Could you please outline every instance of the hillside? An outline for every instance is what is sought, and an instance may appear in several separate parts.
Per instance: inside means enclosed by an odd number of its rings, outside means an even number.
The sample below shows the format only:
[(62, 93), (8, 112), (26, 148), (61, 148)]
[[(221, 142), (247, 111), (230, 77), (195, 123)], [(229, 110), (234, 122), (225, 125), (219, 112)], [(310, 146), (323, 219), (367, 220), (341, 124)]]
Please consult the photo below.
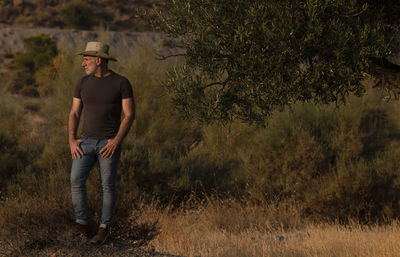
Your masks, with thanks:
[[(106, 28), (113, 31), (146, 31), (151, 30), (150, 26), (136, 15), (138, 10), (149, 11), (155, 6), (162, 9), (164, 5), (164, 0), (128, 0), (124, 1), (120, 0), (107, 0), (93, 1), (95, 0), (81, 1), (51, 0), (0, 0), (0, 27), (22, 27), (26, 28), (41, 27), (57, 28), (61, 29), (77, 27), (77, 25), (71, 24), (71, 16), (80, 17), (80, 24), (81, 28), (91, 30), (91, 29)], [(81, 8), (74, 9), (70, 6), (77, 6)]]
[[(55, 0), (0, 0), (0, 77), (4, 79), (10, 78), (10, 72), (13, 68), (13, 59), (16, 52), (24, 50), (23, 37), (44, 33), (49, 35), (57, 41), (58, 46), (62, 51), (71, 52), (77, 40), (87, 41), (99, 39), (99, 31), (111, 31), (113, 32), (102, 33), (102, 38), (107, 37), (106, 41), (110, 40), (109, 42), (114, 50), (130, 49), (133, 43), (143, 36), (152, 42), (157, 41), (158, 34), (152, 33), (139, 33), (153, 30), (143, 19), (137, 17), (138, 10), (151, 13), (152, 7), (163, 8), (165, 4), (164, 0), (123, 0), (77, 1)], [(148, 18), (152, 19), (151, 14)]]

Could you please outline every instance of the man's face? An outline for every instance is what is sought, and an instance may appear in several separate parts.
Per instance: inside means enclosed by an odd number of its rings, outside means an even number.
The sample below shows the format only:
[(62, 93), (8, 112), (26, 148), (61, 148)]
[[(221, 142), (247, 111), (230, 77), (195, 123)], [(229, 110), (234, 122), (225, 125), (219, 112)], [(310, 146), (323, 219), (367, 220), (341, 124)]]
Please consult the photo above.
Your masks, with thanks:
[(100, 63), (98, 59), (101, 59), (97, 57), (88, 56), (84, 56), (83, 58), (82, 67), (86, 68), (85, 69), (85, 73), (88, 75), (93, 75), (97, 70), (100, 66)]

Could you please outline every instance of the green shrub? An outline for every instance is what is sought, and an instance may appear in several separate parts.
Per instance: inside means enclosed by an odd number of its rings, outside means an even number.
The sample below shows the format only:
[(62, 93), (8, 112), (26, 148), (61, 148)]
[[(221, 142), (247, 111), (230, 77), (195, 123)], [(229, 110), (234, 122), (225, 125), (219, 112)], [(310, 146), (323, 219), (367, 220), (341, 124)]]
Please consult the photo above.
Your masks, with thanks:
[(24, 71), (17, 71), (13, 76), (12, 80), (12, 84), (10, 85), (9, 90), (11, 93), (18, 94), (25, 96), (30, 96), (35, 97), (39, 96), (37, 89), (37, 85), (35, 84), (35, 80), (32, 74), (32, 72)]
[(53, 92), (53, 87), (58, 85), (54, 82), (58, 75), (58, 71), (64, 67), (65, 63), (69, 61), (66, 55), (62, 54), (59, 54), (51, 60), (50, 64), (43, 67), (37, 71), (35, 73), (34, 78), (37, 85), (37, 89), (40, 96), (42, 97), (51, 95)]
[(17, 138), (0, 131), (0, 153), (1, 151), (0, 160), (0, 175), (1, 179), (0, 184), (0, 197), (10, 180), (10, 179), (23, 170), (27, 162), (27, 159), (24, 152), (20, 149)]
[(58, 52), (56, 42), (47, 35), (45, 34), (41, 34), (33, 36), (27, 37), (24, 38), (25, 52), (23, 53), (17, 53), (15, 57), (15, 64), (17, 69), (21, 71), (28, 72), (34, 72), (45, 66), (49, 64), (52, 58), (56, 56)]
[(400, 201), (400, 177), (397, 171), (400, 163), (399, 152), (395, 146), (399, 136), (398, 110), (393, 105), (380, 101), (378, 97), (374, 98), (375, 92), (369, 91), (371, 96), (360, 99), (352, 99), (345, 107), (304, 105), (298, 105), (282, 113), (275, 114), (268, 127), (259, 131), (247, 140), (246, 148), (238, 147), (239, 156), (243, 163), (242, 167), (247, 177), (247, 194), (260, 199), (280, 200), (291, 199), (303, 205), (306, 215), (321, 218), (345, 220), (349, 218), (354, 218), (364, 222), (383, 220), (388, 217), (400, 217), (400, 211), (396, 204)]
[(15, 62), (16, 72), (14, 75), (12, 83), (9, 89), (12, 93), (21, 94), (25, 96), (31, 96), (35, 97), (39, 96), (39, 93), (35, 78), (35, 72), (36, 72), (49, 64), (52, 59), (56, 56), (58, 52), (56, 42), (47, 35), (43, 34), (24, 38), (25, 52), (23, 53), (17, 53), (15, 56)]
[(90, 29), (92, 26), (94, 22), (94, 14), (91, 7), (86, 3), (84, 2), (71, 2), (62, 9), (60, 13), (62, 18), (62, 21), (69, 27), (79, 29)]

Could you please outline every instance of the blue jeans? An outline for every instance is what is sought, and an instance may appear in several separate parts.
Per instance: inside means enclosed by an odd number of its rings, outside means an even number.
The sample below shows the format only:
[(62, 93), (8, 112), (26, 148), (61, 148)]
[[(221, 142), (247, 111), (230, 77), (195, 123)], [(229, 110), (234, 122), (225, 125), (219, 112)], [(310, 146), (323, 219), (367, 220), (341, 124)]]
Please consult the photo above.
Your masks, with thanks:
[(86, 182), (91, 170), (97, 161), (99, 162), (99, 169), (102, 204), (101, 217), (99, 222), (100, 226), (105, 228), (109, 227), (113, 216), (115, 204), (115, 181), (118, 163), (120, 158), (121, 151), (120, 146), (111, 158), (103, 158), (99, 152), (107, 143), (108, 139), (91, 139), (82, 136), (81, 138), (83, 141), (80, 146), (84, 154), (80, 159), (73, 159), (71, 171), (71, 191), (72, 199), (76, 220), (77, 223), (88, 224), (87, 213), (87, 205)]

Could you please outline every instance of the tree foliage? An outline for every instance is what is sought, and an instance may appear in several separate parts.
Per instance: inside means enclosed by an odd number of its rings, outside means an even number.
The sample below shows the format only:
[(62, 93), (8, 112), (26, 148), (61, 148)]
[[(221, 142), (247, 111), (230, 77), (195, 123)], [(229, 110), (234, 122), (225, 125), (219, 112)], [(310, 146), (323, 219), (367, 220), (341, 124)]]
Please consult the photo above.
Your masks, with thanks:
[(386, 58), (394, 53), (398, 43), (399, 22), (398, 5), (396, 1), (350, 0), (234, 0), (230, 1), (214, 0), (171, 0), (165, 13), (159, 11), (160, 21), (156, 24), (160, 30), (178, 40), (177, 45), (185, 59), (184, 65), (171, 71), (165, 84), (171, 93), (174, 103), (185, 117), (198, 119), (205, 122), (240, 120), (250, 123), (263, 123), (273, 111), (300, 101), (313, 101), (323, 103), (344, 101), (349, 94), (361, 95), (364, 91), (361, 81), (377, 64), (386, 64)]

